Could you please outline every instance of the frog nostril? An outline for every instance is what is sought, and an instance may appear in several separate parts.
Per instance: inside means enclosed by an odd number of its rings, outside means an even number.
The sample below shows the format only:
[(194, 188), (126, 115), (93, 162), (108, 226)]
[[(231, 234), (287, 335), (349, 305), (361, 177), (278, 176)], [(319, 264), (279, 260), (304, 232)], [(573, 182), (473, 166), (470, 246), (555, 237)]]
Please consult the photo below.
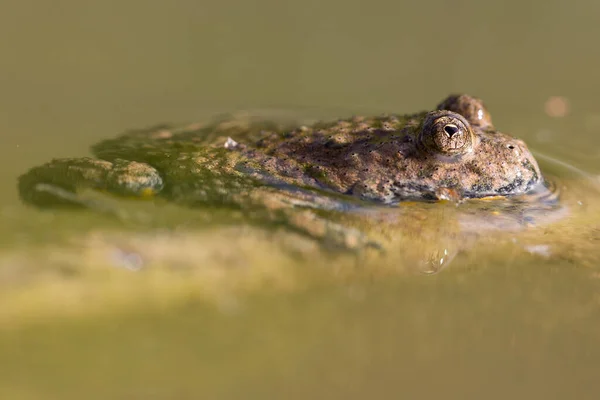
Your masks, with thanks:
[(444, 130), (446, 134), (450, 137), (451, 137), (459, 131), (459, 129), (456, 125), (452, 124), (448, 124), (444, 126)]

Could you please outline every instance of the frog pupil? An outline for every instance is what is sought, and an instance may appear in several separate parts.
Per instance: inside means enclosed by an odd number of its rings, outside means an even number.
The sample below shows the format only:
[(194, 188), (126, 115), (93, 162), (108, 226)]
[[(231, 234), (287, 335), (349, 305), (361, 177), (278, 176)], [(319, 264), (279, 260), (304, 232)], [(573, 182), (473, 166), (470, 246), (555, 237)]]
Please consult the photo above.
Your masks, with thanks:
[(448, 135), (450, 138), (459, 131), (459, 129), (456, 125), (452, 124), (448, 124), (444, 126), (444, 130)]

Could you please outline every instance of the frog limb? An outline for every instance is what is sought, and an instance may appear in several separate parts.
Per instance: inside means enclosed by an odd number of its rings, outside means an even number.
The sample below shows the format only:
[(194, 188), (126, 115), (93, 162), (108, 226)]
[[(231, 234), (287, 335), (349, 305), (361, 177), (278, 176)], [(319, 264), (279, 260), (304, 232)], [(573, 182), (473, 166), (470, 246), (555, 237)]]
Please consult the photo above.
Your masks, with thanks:
[(83, 190), (92, 189), (123, 196), (144, 197), (155, 194), (161, 190), (163, 186), (162, 178), (155, 169), (146, 164), (121, 160), (111, 162), (89, 158), (67, 158), (63, 159), (56, 159), (48, 163), (31, 169), (19, 178), (19, 192), (23, 201), (41, 207), (51, 207), (64, 206), (94, 208), (94, 204), (79, 195)]
[[(278, 190), (271, 187), (265, 187), (254, 190), (247, 200), (255, 206), (255, 210), (247, 215), (253, 215), (262, 221), (269, 220), (273, 223), (283, 225), (292, 230), (335, 248), (341, 248), (349, 250), (359, 250), (367, 248), (382, 249), (380, 244), (372, 240), (364, 233), (357, 229), (339, 224), (327, 218), (318, 215), (317, 210), (322, 210), (328, 212), (335, 212), (341, 209), (340, 205), (334, 205), (331, 200), (319, 194), (306, 191), (291, 192)], [(257, 213), (257, 209), (263, 211)]]

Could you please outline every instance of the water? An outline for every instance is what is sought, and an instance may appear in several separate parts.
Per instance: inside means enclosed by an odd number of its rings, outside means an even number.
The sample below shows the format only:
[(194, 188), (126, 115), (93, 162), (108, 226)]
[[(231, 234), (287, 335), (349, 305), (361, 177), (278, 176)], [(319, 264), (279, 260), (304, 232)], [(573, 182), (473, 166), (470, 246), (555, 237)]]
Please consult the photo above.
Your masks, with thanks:
[[(593, 50), (600, 31), (598, 2), (478, 2), (470, 1), (413, 3), (381, 2), (277, 2), (107, 1), (89, 4), (69, 0), (52, 2), (7, 0), (0, 14), (0, 132), (0, 193), (1, 292), (0, 393), (3, 398), (353, 398), (444, 397), (451, 398), (596, 398), (600, 360), (597, 344), (600, 321), (597, 296), (600, 250), (598, 185), (600, 149), (599, 53)], [(450, 267), (433, 276), (406, 267), (409, 254), (398, 248), (383, 260), (371, 254), (321, 258), (313, 242), (282, 233), (275, 239), (259, 229), (235, 224), (235, 216), (195, 214), (169, 205), (143, 226), (118, 222), (88, 213), (40, 212), (19, 204), (15, 178), (29, 168), (55, 157), (88, 155), (88, 146), (123, 130), (163, 122), (200, 120), (217, 113), (240, 109), (285, 109), (318, 116), (352, 111), (407, 112), (430, 108), (450, 92), (467, 92), (484, 98), (499, 128), (522, 138), (540, 155), (543, 170), (554, 177), (570, 210), (569, 217), (536, 230), (491, 236), (457, 252)], [(217, 230), (196, 228), (225, 218), (231, 223)], [(150, 204), (126, 203), (131, 211), (153, 211)], [(442, 228), (432, 240), (445, 236)]]

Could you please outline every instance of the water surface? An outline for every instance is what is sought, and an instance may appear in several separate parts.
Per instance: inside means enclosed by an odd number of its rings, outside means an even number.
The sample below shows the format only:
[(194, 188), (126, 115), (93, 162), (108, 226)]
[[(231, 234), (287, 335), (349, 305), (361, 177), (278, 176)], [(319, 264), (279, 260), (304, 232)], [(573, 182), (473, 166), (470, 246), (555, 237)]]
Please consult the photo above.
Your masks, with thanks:
[[(3, 160), (0, 172), (0, 278), (2, 309), (0, 316), (0, 395), (13, 399), (124, 398), (431, 398), (597, 398), (599, 366), (599, 328), (600, 204), (597, 191), (600, 153), (600, 53), (596, 52), (600, 4), (594, 1), (474, 2), (307, 1), (291, 4), (279, 2), (105, 1), (93, 4), (67, 0), (51, 2), (6, 0), (0, 14), (0, 154)], [(212, 224), (232, 216), (197, 213), (167, 205), (145, 225), (124, 223), (89, 213), (42, 212), (20, 205), (16, 190), (16, 177), (31, 167), (55, 157), (88, 155), (89, 145), (125, 130), (159, 123), (202, 120), (217, 113), (242, 109), (282, 109), (318, 117), (355, 112), (409, 112), (430, 108), (450, 92), (468, 92), (484, 98), (499, 129), (523, 138), (540, 156), (543, 170), (556, 179), (570, 216), (543, 227), (481, 239), (458, 253), (449, 268), (431, 276), (411, 267), (414, 254), (397, 249), (384, 258), (360, 254), (323, 256), (313, 242), (291, 235), (277, 235), (233, 222), (217, 229)], [(152, 205), (123, 204), (125, 208), (153, 211)], [(431, 218), (443, 218), (440, 208)]]

